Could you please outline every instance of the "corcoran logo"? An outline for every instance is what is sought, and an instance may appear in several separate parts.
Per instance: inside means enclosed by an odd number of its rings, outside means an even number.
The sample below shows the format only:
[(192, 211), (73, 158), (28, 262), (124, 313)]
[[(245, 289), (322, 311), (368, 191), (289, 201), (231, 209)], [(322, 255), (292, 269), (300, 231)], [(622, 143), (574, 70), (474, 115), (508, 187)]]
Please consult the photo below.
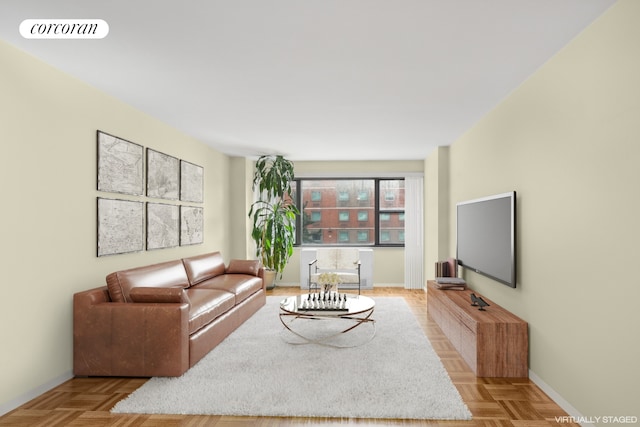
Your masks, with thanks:
[(33, 39), (101, 39), (107, 36), (109, 32), (109, 26), (106, 21), (99, 19), (26, 19), (20, 24), (19, 29), (20, 33), (24, 38)]

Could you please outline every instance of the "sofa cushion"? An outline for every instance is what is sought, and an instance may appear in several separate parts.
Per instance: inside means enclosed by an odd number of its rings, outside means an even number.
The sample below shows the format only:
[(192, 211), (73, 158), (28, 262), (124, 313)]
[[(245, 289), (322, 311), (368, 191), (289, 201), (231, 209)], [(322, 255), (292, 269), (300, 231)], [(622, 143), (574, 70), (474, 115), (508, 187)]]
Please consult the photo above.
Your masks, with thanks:
[(233, 259), (229, 261), (229, 265), (226, 270), (226, 274), (246, 274), (258, 277), (261, 265), (258, 260), (247, 260)]
[(234, 307), (235, 296), (232, 293), (216, 289), (190, 288), (185, 291), (190, 301), (189, 318), (189, 334), (192, 334), (208, 324), (221, 315), (225, 313)]
[(264, 286), (261, 278), (250, 275), (242, 274), (226, 274), (204, 281), (197, 285), (197, 288), (206, 289), (217, 289), (232, 293), (235, 297), (235, 304), (237, 305), (259, 290)]
[(131, 302), (129, 295), (130, 290), (136, 287), (162, 287), (166, 288), (179, 287), (185, 288), (189, 286), (189, 280), (186, 274), (183, 264), (181, 260), (177, 260), (115, 272), (108, 275), (106, 279), (110, 297), (113, 302)]
[(172, 288), (142, 287), (135, 287), (130, 290), (129, 295), (132, 302), (145, 303), (190, 303), (184, 288), (180, 287)]
[(220, 252), (214, 252), (193, 257), (185, 258), (182, 261), (187, 274), (190, 286), (192, 286), (209, 279), (225, 273), (225, 266), (223, 258)]

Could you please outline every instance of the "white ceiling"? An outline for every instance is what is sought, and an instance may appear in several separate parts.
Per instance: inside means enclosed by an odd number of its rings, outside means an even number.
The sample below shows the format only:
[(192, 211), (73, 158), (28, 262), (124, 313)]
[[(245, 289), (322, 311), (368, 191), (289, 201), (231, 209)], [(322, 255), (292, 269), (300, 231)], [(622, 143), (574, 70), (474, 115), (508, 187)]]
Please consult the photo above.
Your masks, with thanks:
[[(252, 156), (269, 153), (283, 154), (293, 160), (423, 160), (435, 146), (450, 145), (611, 5), (615, 0), (134, 0), (0, 0), (0, 38), (107, 93), (230, 155)], [(100, 40), (27, 40), (18, 33), (19, 23), (30, 18), (63, 18), (104, 19), (109, 25), (109, 36)]]

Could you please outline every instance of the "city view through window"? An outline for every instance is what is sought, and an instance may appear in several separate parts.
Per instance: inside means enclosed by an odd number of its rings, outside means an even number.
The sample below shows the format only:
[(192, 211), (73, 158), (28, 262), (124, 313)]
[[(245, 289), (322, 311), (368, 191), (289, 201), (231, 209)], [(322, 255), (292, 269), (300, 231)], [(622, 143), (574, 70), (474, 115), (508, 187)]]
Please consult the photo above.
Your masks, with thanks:
[(301, 231), (298, 235), (303, 245), (360, 245), (364, 246), (383, 245), (404, 246), (404, 179), (304, 179), (296, 181), (295, 195), (301, 214), (298, 220), (298, 226)]

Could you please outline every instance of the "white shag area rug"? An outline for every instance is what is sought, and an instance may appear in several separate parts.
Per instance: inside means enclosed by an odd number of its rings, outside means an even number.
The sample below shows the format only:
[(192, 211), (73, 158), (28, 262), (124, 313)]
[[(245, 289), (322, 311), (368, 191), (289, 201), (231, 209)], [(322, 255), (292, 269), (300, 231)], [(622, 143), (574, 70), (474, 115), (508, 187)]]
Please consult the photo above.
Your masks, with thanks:
[[(264, 416), (470, 420), (472, 416), (404, 299), (399, 297), (377, 297), (373, 316), (375, 323), (364, 324), (339, 337), (338, 345), (353, 343), (360, 346), (343, 348), (314, 344), (297, 345), (301, 340), (284, 328), (279, 319), (279, 303), (284, 297), (269, 296), (265, 306), (181, 377), (169, 378), (154, 377), (113, 408), (112, 413), (186, 414)], [(299, 319), (291, 326), (307, 331), (344, 326), (345, 320), (324, 321)]]

